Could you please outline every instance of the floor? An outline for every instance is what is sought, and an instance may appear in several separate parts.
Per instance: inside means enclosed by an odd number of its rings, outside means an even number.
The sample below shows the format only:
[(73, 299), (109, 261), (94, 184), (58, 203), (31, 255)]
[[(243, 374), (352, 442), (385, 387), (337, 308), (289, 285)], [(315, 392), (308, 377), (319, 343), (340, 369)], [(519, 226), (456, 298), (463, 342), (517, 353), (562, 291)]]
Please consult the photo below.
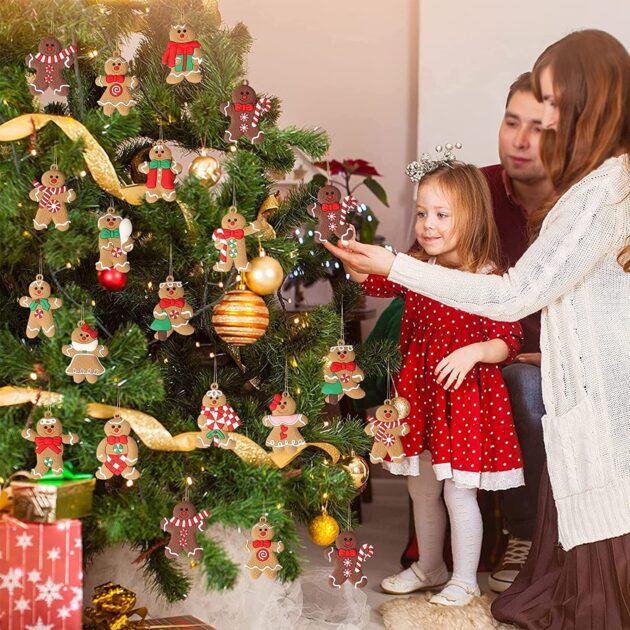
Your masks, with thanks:
[[(388, 575), (400, 570), (399, 558), (408, 540), (408, 498), (405, 478), (398, 478), (385, 473), (374, 472), (372, 480), (373, 502), (363, 504), (363, 521), (358, 530), (361, 542), (373, 544), (375, 548), (374, 556), (364, 564), (369, 581), (365, 590), (370, 608), (370, 620), (367, 630), (375, 630), (384, 628), (381, 615), (378, 611), (380, 605), (394, 596), (383, 593), (379, 587), (380, 581)], [(308, 537), (305, 527), (302, 531), (305, 541), (305, 553), (311, 567), (322, 568), (329, 566), (325, 560), (321, 547), (314, 545)], [(488, 592), (486, 573), (479, 573), (479, 584), (482, 592)]]

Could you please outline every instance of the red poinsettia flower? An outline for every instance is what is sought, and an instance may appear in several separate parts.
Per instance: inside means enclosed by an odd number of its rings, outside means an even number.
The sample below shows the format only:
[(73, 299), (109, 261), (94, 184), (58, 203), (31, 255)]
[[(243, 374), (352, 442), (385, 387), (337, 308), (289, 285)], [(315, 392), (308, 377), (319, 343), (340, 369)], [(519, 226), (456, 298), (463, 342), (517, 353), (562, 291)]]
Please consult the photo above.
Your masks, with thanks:
[(368, 177), (375, 176), (380, 176), (380, 174), (373, 165), (365, 160), (359, 159), (350, 160), (346, 159), (341, 162), (337, 160), (315, 162), (316, 166), (329, 172), (331, 176), (342, 174), (353, 175), (359, 175)]

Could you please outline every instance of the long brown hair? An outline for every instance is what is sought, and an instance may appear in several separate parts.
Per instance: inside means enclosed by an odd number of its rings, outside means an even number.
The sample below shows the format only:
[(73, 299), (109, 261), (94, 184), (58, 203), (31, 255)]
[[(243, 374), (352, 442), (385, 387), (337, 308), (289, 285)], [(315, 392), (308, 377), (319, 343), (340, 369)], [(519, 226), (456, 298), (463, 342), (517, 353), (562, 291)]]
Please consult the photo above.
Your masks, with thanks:
[[(424, 185), (437, 183), (447, 197), (453, 209), (454, 227), (458, 236), (457, 251), (461, 262), (459, 269), (465, 271), (476, 272), (487, 266), (491, 266), (495, 271), (500, 271), (501, 252), (498, 232), (494, 218), (491, 193), (484, 175), (475, 165), (458, 162), (453, 162), (448, 165), (443, 166), (423, 177), (419, 184), (418, 191)], [(419, 244), (411, 249), (409, 253), (422, 260), (428, 260), (429, 256)]]
[[(559, 115), (557, 130), (543, 130), (540, 149), (542, 161), (552, 181), (558, 197), (613, 155), (630, 152), (630, 57), (624, 46), (610, 34), (599, 30), (582, 30), (570, 34), (548, 47), (538, 58), (532, 71), (533, 94), (542, 102), (540, 78), (544, 69), (548, 68), (552, 71), (554, 96)], [(548, 205), (530, 215), (530, 229), (536, 235), (549, 209)], [(618, 261), (625, 271), (630, 271), (630, 243), (619, 252)]]

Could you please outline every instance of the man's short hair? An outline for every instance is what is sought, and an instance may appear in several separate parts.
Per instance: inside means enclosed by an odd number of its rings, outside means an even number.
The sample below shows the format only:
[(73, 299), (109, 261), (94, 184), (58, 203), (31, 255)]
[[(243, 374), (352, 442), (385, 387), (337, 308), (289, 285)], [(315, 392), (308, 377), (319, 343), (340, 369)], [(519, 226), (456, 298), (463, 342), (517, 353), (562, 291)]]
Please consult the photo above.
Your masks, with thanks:
[(509, 89), (506, 101), (506, 109), (509, 102), (515, 93), (518, 92), (533, 93), (532, 77), (532, 73), (529, 71), (520, 75), (511, 85)]

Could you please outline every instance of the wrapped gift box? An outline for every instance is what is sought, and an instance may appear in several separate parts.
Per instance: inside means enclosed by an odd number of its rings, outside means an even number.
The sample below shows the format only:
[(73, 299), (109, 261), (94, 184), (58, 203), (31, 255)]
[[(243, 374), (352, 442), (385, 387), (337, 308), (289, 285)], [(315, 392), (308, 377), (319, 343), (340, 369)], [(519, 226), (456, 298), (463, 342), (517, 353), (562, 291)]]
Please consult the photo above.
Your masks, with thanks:
[(0, 629), (25, 630), (29, 628), (48, 628), (56, 630), (79, 630), (81, 626), (82, 602), (82, 550), (81, 523), (77, 520), (63, 520), (53, 524), (28, 523), (6, 516), (0, 518)]
[(153, 618), (145, 620), (146, 627), (154, 630), (163, 629), (176, 629), (178, 628), (192, 630), (215, 630), (215, 628), (200, 620), (191, 616), (177, 616), (179, 617), (157, 618)]
[(84, 517), (91, 513), (93, 493), (96, 481), (91, 474), (75, 474), (68, 465), (61, 476), (48, 474), (38, 481), (29, 481), (11, 480), (10, 487), (13, 499), (12, 513), (14, 517), (24, 521), (50, 523), (63, 519)]

